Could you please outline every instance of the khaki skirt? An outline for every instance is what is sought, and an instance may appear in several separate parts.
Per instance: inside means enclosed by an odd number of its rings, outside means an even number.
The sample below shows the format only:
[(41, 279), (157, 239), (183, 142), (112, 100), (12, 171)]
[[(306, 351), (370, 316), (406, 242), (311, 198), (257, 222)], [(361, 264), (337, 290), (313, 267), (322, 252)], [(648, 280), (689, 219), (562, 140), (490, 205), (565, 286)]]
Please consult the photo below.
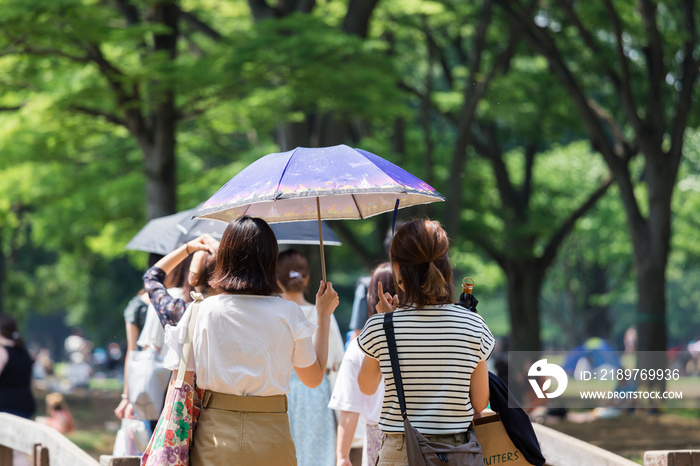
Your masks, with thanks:
[(195, 466), (228, 465), (296, 465), (296, 454), (290, 431), (287, 409), (287, 396), (281, 395), (264, 397), (228, 395), (216, 392), (205, 391), (202, 403), (202, 407), (195, 432), (190, 465)]

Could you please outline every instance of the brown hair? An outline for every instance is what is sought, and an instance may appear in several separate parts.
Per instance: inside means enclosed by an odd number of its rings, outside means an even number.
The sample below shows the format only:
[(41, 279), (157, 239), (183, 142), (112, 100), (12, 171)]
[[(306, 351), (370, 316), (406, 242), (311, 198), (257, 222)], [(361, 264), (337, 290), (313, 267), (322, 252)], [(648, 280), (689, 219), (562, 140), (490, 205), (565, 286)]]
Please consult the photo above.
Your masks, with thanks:
[[(435, 304), (445, 304), (454, 302), (452, 298), (454, 291), (453, 276), (448, 256), (449, 248), (449, 240), (446, 233), (439, 222), (425, 219), (415, 219), (399, 227), (391, 243), (390, 254), (392, 265), (398, 268), (403, 287), (403, 291), (397, 284), (400, 307), (407, 307), (414, 304), (417, 308), (425, 307), (428, 303)], [(395, 275), (393, 280), (400, 278)]]
[(367, 304), (368, 318), (377, 313), (376, 306), (379, 302), (380, 299), (378, 293), (378, 283), (381, 282), (383, 286), (383, 290), (393, 296), (396, 292), (395, 291), (392, 273), (391, 262), (385, 262), (378, 265), (372, 272), (370, 281), (367, 292)]
[(19, 334), (17, 322), (13, 317), (7, 314), (0, 314), (0, 335), (5, 338), (14, 342), (16, 347), (21, 349), (24, 348), (24, 342)]
[(276, 277), (286, 291), (295, 292), (302, 292), (306, 290), (306, 279), (309, 275), (308, 261), (301, 253), (293, 249), (289, 249), (279, 254), (277, 261)]
[(183, 293), (183, 300), (187, 303), (193, 301), (189, 293), (194, 290), (193, 286), (189, 284), (188, 278), (190, 266), (192, 259), (192, 254), (190, 254), (178, 264), (166, 275), (164, 282), (165, 289), (174, 288), (180, 288)]
[(214, 273), (216, 264), (216, 253), (213, 254), (205, 250), (193, 254), (193, 263), (196, 254), (201, 254), (203, 258), (199, 266), (199, 270), (193, 276), (190, 283), (192, 287), (202, 286), (205, 288), (209, 288), (209, 282)]
[(216, 264), (213, 276), (209, 281), (211, 287), (221, 292), (238, 294), (271, 295), (279, 292), (275, 274), (278, 251), (277, 240), (270, 226), (263, 219), (244, 216), (230, 222), (223, 234), (216, 257)]

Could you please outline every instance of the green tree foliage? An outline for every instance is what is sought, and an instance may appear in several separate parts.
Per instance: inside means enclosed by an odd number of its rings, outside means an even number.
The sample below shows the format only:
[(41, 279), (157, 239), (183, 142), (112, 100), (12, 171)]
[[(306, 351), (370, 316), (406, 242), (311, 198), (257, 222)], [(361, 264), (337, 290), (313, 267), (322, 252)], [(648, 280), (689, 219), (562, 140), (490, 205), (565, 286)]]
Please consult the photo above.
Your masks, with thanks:
[[(524, 37), (533, 50), (542, 55), (569, 95), (572, 103), (586, 127), (595, 148), (606, 162), (618, 186), (634, 251), (638, 299), (637, 323), (640, 349), (646, 351), (662, 351), (666, 349), (666, 287), (648, 284), (665, 284), (671, 236), (672, 200), (688, 126), (697, 123), (690, 109), (697, 98), (697, 83), (700, 70), (696, 24), (697, 9), (694, 1), (676, 3), (651, 1), (554, 2), (541, 4), (533, 11), (531, 2), (496, 0), (500, 7), (510, 18), (512, 28), (525, 28)], [(643, 161), (642, 178), (635, 174), (631, 160), (638, 155)]]

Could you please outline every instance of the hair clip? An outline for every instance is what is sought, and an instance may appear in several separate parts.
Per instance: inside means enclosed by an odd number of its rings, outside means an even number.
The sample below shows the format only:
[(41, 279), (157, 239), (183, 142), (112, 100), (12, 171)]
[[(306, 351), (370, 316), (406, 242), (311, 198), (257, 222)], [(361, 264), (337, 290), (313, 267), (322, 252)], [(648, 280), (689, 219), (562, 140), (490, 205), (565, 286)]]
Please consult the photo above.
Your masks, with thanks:
[(289, 277), (292, 278), (303, 278), (303, 276), (300, 272), (292, 270), (292, 271), (289, 272)]

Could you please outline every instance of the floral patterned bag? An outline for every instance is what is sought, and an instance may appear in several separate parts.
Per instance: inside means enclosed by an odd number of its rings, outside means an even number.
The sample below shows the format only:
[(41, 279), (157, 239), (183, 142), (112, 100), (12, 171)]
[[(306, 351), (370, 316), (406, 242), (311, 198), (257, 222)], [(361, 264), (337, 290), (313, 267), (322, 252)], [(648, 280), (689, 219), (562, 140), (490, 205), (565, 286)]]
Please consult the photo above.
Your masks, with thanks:
[(197, 388), (195, 375), (186, 371), (199, 304), (202, 299), (202, 294), (192, 292), (194, 300), (191, 311), (176, 380), (171, 388), (163, 410), (153, 434), (141, 459), (141, 466), (188, 466), (195, 428), (201, 408), (203, 390)]

